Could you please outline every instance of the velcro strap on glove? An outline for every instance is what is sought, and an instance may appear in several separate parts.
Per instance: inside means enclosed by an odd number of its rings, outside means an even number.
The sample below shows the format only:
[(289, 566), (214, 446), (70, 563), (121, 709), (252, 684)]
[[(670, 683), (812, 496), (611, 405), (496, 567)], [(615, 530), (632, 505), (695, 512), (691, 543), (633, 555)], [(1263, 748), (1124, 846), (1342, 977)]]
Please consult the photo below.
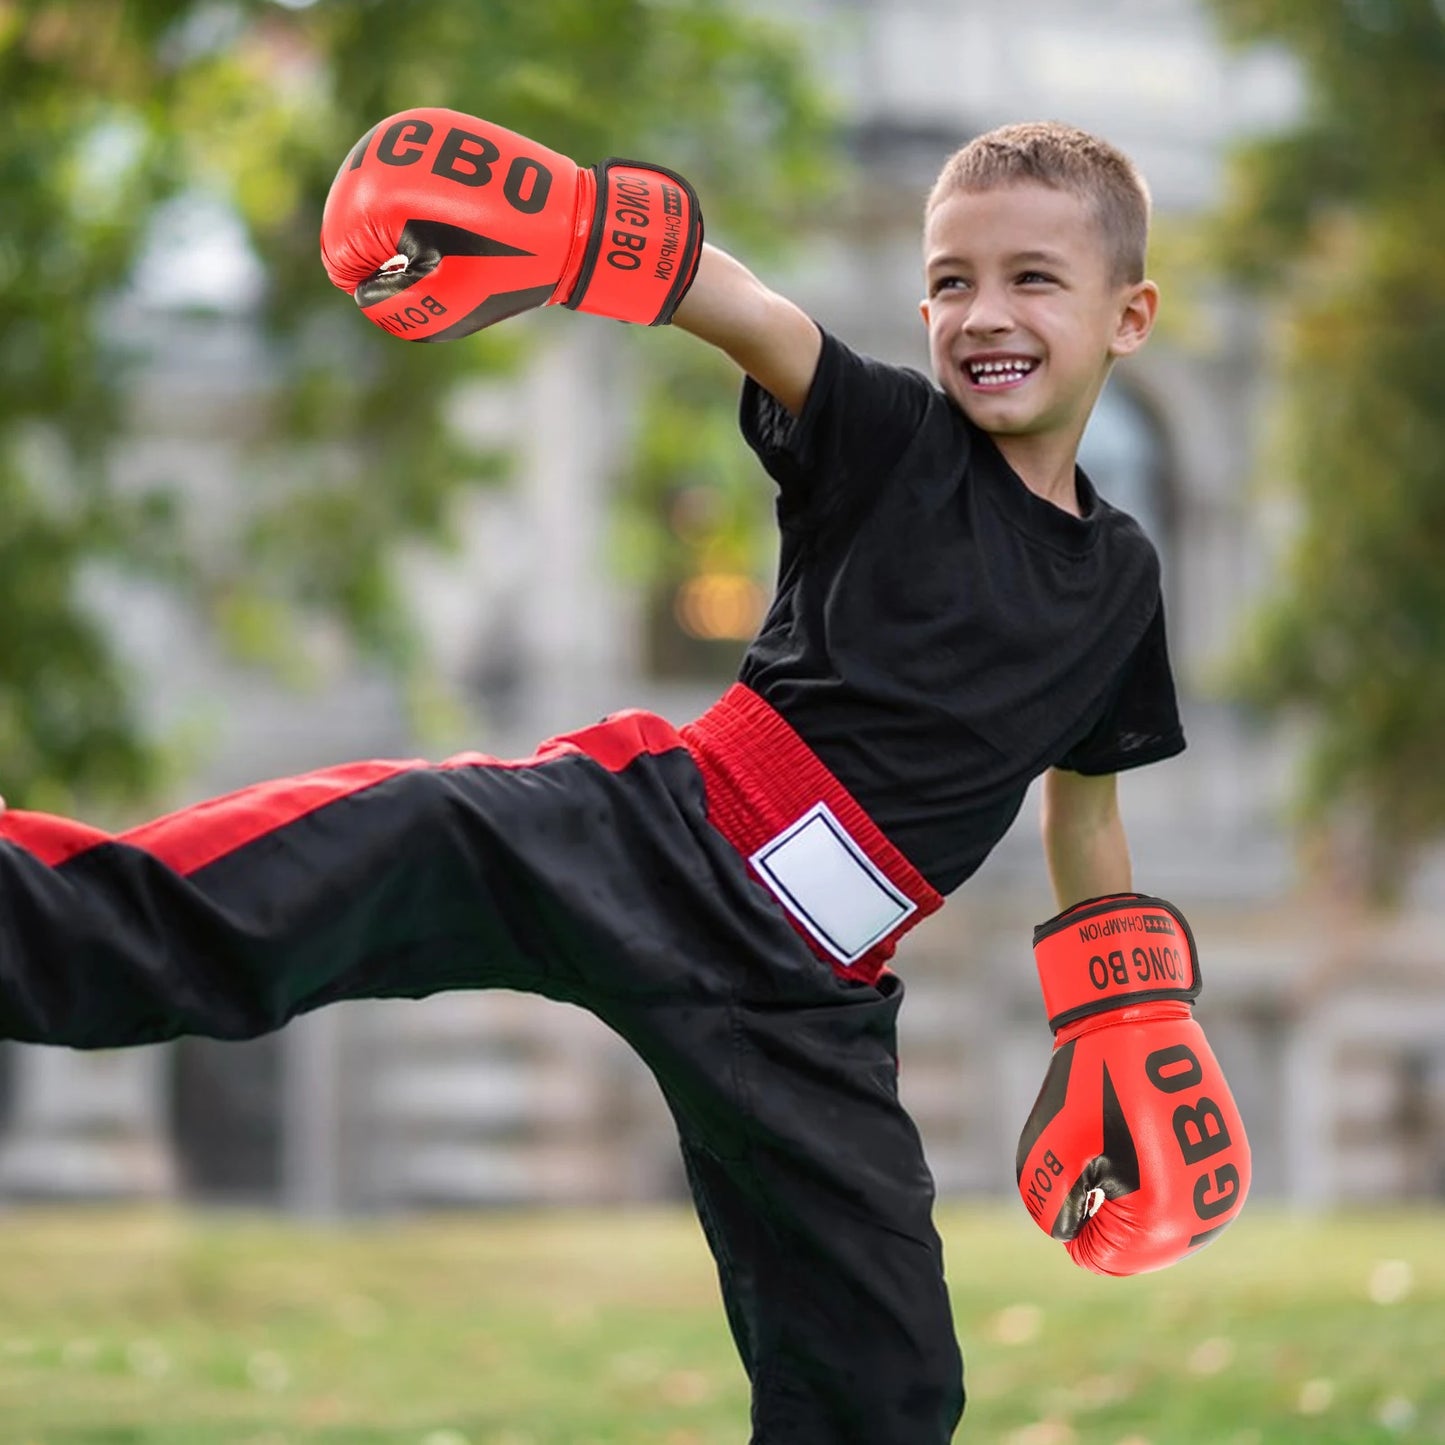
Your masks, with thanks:
[(695, 276), (704, 238), (700, 205), (689, 182), (663, 167), (612, 158), (591, 168), (596, 184), (596, 199), (591, 228), (578, 277), (564, 304), (571, 309), (649, 326), (668, 324)]
[(1033, 946), (1049, 1024), (1053, 1032), (1083, 1017), (1131, 1005), (1161, 1001), (1194, 1002), (1202, 985), (1193, 936), (1185, 919), (1173, 905), (1156, 897), (1130, 893), (1081, 902), (1034, 929)]

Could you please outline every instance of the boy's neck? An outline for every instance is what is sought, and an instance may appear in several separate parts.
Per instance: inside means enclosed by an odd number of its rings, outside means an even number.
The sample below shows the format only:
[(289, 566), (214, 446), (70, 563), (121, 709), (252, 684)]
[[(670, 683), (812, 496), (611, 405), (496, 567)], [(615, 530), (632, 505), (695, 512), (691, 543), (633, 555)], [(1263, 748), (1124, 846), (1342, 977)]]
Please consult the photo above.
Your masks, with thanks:
[(1026, 487), (1036, 495), (1074, 516), (1081, 516), (1081, 509), (1076, 484), (1078, 439), (1053, 435), (993, 435), (992, 439), (1001, 454)]

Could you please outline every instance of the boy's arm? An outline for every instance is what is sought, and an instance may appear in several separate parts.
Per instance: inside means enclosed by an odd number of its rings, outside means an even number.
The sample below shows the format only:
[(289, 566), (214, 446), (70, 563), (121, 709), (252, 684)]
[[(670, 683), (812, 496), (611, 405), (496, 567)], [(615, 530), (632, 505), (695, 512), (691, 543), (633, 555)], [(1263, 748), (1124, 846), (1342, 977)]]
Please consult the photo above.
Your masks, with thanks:
[(640, 324), (675, 323), (721, 349), (795, 416), (805, 404), (821, 353), (821, 334), (805, 312), (767, 287), (728, 254), (701, 242), (702, 219), (696, 198), (684, 179), (654, 167), (614, 159), (584, 172), (570, 158), (489, 121), (441, 108), (421, 107), (383, 120), (358, 141), (334, 179), (322, 217), (321, 249), (328, 274), (381, 329), (415, 342), (455, 339), (541, 305), (554, 304)]
[(1090, 776), (1052, 767), (1044, 774), (1041, 821), (1044, 850), (1059, 910), (1066, 909), (1083, 900), (1132, 891), (1132, 872), (1126, 836), (1118, 805), (1116, 775)]
[(1192, 1011), (1201, 981), (1192, 932), (1178, 908), (1162, 899), (1133, 892), (1114, 775), (1092, 776), (1052, 768), (1044, 777), (1043, 834), (1060, 913), (1033, 930), (1034, 955), (1054, 1046), (1045, 1080), (1020, 1137), (1014, 1168), (1021, 1200), (1042, 1231), (1064, 1244), (1073, 1261), (1102, 1275), (1130, 1275), (1164, 1267), (1205, 1246), (1237, 1216), (1248, 1191), (1252, 1161), (1244, 1126), (1222, 1071)]
[(672, 324), (719, 348), (795, 416), (801, 413), (817, 369), (823, 339), (815, 322), (796, 304), (765, 286), (752, 272), (726, 252), (705, 243), (694, 280), (672, 318)]

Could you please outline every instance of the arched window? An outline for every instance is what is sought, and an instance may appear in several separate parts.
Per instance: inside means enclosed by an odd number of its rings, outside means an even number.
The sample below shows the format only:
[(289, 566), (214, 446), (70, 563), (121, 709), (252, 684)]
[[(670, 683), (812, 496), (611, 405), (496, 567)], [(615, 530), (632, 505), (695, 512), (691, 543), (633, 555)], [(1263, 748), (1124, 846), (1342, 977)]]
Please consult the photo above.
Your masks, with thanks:
[(1168, 572), (1172, 540), (1172, 516), (1166, 480), (1166, 446), (1158, 421), (1130, 389), (1112, 380), (1104, 389), (1080, 445), (1079, 462), (1101, 496), (1135, 518), (1153, 541)]

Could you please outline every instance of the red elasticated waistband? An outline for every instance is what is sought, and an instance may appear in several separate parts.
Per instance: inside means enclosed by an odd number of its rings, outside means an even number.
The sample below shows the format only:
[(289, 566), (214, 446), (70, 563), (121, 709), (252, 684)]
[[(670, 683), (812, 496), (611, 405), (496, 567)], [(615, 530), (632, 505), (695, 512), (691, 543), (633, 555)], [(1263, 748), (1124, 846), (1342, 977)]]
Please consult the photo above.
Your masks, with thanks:
[(830, 963), (842, 977), (873, 983), (883, 971), (901, 936), (942, 905), (943, 899), (885, 835), (780, 714), (747, 686), (735, 683), (707, 713), (679, 729), (706, 783), (709, 820), (750, 863), (757, 853), (823, 803), (854, 845), (913, 907), (906, 917), (852, 962), (846, 964), (824, 947), (786, 907), (795, 928), (819, 957)]

